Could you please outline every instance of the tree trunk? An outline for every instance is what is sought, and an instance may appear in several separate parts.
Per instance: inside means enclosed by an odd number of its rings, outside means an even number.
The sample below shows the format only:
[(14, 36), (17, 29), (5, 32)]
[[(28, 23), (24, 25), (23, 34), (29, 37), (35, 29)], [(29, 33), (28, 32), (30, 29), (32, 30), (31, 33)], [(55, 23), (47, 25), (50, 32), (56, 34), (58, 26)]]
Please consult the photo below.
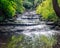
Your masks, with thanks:
[(53, 8), (57, 16), (60, 18), (60, 8), (58, 2), (58, 0), (52, 0), (53, 6)]

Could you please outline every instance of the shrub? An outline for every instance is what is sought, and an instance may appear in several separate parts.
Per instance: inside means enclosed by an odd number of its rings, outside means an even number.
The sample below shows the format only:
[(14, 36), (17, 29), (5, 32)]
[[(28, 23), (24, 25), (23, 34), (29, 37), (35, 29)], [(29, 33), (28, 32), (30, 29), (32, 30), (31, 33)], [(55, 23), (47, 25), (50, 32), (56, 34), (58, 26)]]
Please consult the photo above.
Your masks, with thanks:
[(8, 19), (13, 18), (16, 13), (16, 12), (23, 13), (24, 9), (23, 5), (23, 1), (21, 0), (0, 0), (0, 15), (1, 21), (5, 19)]
[(43, 43), (42, 48), (53, 48), (53, 47), (57, 42), (57, 41), (54, 36), (46, 37), (48, 36), (42, 35), (40, 39), (41, 43)]
[(27, 9), (29, 9), (34, 8), (32, 9), (36, 8), (36, 6), (40, 3), (41, 3), (42, 0), (24, 0), (24, 7)]
[(25, 9), (23, 6), (23, 0), (14, 0), (14, 2), (15, 2), (17, 7), (16, 11), (19, 13), (23, 13)]
[(29, 9), (34, 5), (30, 2), (26, 2), (25, 1), (24, 6), (26, 9)]
[(10, 40), (7, 44), (7, 47), (5, 48), (17, 48), (15, 47), (19, 48), (23, 48), (22, 47), (21, 43), (24, 37), (25, 36), (18, 36), (20, 35), (16, 36), (14, 36), (16, 35), (12, 36), (11, 41)]
[(33, 5), (31, 1), (29, 0), (24, 0), (24, 4), (23, 5), (26, 9), (30, 9)]
[(3, 14), (0, 14), (2, 17), (2, 15), (6, 18), (4, 19), (8, 18), (6, 19), (12, 18), (12, 16), (14, 16), (16, 11), (13, 7), (11, 3), (12, 2), (10, 2), (6, 0), (0, 0), (0, 12)]
[(53, 9), (52, 2), (52, 0), (48, 0), (50, 1), (46, 0), (44, 1), (37, 7), (36, 12), (37, 14), (41, 14), (43, 18), (50, 21), (55, 21), (53, 22), (57, 21), (57, 17), (58, 18)]
[(16, 11), (10, 4), (6, 9), (5, 13), (8, 19), (9, 18), (10, 18), (14, 16)]

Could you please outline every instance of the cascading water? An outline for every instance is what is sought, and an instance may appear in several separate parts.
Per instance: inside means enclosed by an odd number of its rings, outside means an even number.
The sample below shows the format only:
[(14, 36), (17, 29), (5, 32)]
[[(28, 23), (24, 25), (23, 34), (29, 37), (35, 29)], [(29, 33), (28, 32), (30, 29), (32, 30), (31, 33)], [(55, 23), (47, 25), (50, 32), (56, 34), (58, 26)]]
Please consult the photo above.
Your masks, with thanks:
[[(16, 32), (17, 34), (24, 35), (24, 39), (23, 39), (23, 42), (20, 44), (22, 46), (22, 48), (47, 48), (47, 47), (44, 47), (44, 43), (43, 42), (41, 42), (40, 38), (41, 38), (41, 36), (45, 36), (48, 37), (46, 38), (48, 42), (51, 42), (50, 44), (52, 43), (53, 39), (52, 39), (53, 37), (52, 37), (55, 34), (55, 32), (58, 32), (49, 28), (49, 26), (45, 24), (45, 22), (44, 21), (40, 21), (41, 17), (35, 13), (35, 11), (32, 11), (32, 12), (27, 12), (22, 15), (22, 16), (19, 15), (21, 17), (17, 18), (18, 23), (20, 21), (21, 24), (23, 23), (23, 24), (28, 24), (32, 26), (23, 26), (23, 27), (21, 27), (19, 26), (19, 27), (15, 27), (16, 29), (23, 30), (22, 32)], [(50, 41), (49, 39), (51, 39)], [(43, 37), (42, 37), (43, 38)], [(48, 38), (48, 39), (47, 38)], [(52, 46), (52, 45), (51, 45)], [(50, 48), (51, 48), (51, 47)]]
[[(17, 18), (18, 23), (20, 20), (21, 25), (22, 23), (25, 24), (30, 24), (32, 26), (25, 26), (21, 27), (20, 26), (18, 27), (14, 27), (17, 29), (22, 30), (24, 31), (20, 33), (27, 35), (35, 34), (39, 35), (37, 34), (52, 34), (57, 31), (50, 29), (48, 25), (46, 25), (44, 21), (40, 21), (41, 18), (39, 14), (38, 16), (35, 12), (36, 11), (31, 11), (33, 12), (27, 12), (25, 13), (21, 16)], [(21, 32), (17, 32), (15, 33), (19, 33)], [(19, 16), (19, 15), (18, 14), (18, 16)]]
[[(16, 23), (25, 24), (24, 26), (14, 26), (14, 28), (12, 28), (11, 30), (18, 30), (18, 31), (14, 32), (13, 36), (12, 36), (12, 41), (11, 41), (8, 43), (8, 47), (7, 48), (13, 48), (14, 47), (14, 48), (49, 48), (49, 45), (52, 46), (51, 44), (53, 44), (54, 41), (55, 41), (54, 38), (52, 37), (55, 34), (55, 32), (59, 32), (55, 30), (50, 29), (50, 27), (48, 25), (46, 25), (44, 21), (41, 21), (41, 16), (36, 14), (35, 11), (25, 12), (24, 14), (21, 15), (19, 13), (18, 18), (16, 19), (16, 21), (15, 21)], [(45, 43), (48, 47), (45, 46)], [(27, 26), (25, 26), (27, 24)], [(50, 47), (50, 48), (52, 48), (52, 47)], [(14, 38), (15, 35), (15, 38)], [(21, 39), (21, 38), (23, 38)], [(44, 41), (46, 41), (44, 42)], [(9, 29), (10, 30), (10, 29)], [(23, 36), (23, 37), (22, 37)], [(53, 42), (52, 42), (53, 41)]]

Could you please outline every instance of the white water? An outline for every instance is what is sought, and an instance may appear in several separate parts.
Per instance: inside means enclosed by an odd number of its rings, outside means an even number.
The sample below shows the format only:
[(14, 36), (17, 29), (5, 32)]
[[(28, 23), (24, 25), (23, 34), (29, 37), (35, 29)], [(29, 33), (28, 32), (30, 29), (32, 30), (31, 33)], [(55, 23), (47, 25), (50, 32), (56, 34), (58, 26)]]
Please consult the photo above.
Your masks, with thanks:
[[(52, 40), (51, 41), (49, 37), (52, 37), (52, 35), (55, 35), (56, 32), (59, 32), (55, 30), (50, 29), (50, 26), (46, 25), (45, 22), (40, 20), (41, 18), (40, 15), (38, 15), (35, 13), (35, 11), (31, 11), (31, 12), (26, 12), (23, 14), (22, 15), (18, 15), (18, 17), (16, 21), (17, 23), (21, 23), (22, 24), (29, 24), (28, 26), (16, 26), (13, 28), (13, 26), (11, 26), (9, 27), (8, 25), (6, 29), (6, 25), (5, 28), (3, 28), (5, 30), (5, 29), (9, 31), (11, 27), (11, 30), (23, 30), (19, 32), (17, 31), (17, 32), (14, 32), (14, 35), (13, 36), (15, 35), (17, 37), (17, 39), (13, 37), (11, 42), (9, 42), (9, 44), (6, 45), (10, 46), (9, 48), (12, 47), (14, 48), (15, 45), (15, 48), (43, 48), (43, 46), (45, 46), (44, 44), (45, 44), (45, 42), (43, 42), (44, 41), (44, 39), (46, 40), (47, 38), (44, 38), (42, 42), (40, 41), (41, 38), (40, 37), (44, 35), (45, 36), (48, 37), (48, 41), (47, 42), (51, 42), (50, 45), (51, 45), (52, 42)], [(19, 39), (21, 40), (21, 38), (19, 38), (20, 36), (25, 36), (23, 37), (22, 42), (19, 41)], [(29, 25), (31, 25), (30, 27)], [(7, 48), (7, 47), (4, 47)], [(32, 18), (34, 18), (32, 19)], [(7, 28), (9, 28), (7, 29)], [(3, 47), (3, 45), (2, 46)], [(40, 19), (39, 18), (40, 18)], [(18, 36), (19, 36), (19, 37)], [(13, 39), (14, 38), (14, 39)], [(18, 42), (18, 43), (17, 42)], [(3, 44), (3, 43), (2, 43)], [(49, 45), (48, 46), (49, 46)], [(21, 46), (21, 47), (20, 46)]]
[[(55, 33), (56, 32), (58, 31), (50, 29), (48, 25), (46, 25), (44, 21), (40, 21), (39, 18), (39, 15), (36, 14), (35, 11), (31, 11), (33, 12), (27, 12), (22, 15), (18, 18), (17, 17), (17, 21), (22, 21), (19, 23), (28, 24), (38, 24), (33, 26), (29, 26), (17, 27), (14, 28), (24, 30), (22, 33), (23, 34), (29, 36), (31, 36), (33, 34), (38, 35), (42, 34), (45, 35), (49, 35), (50, 34), (51, 35)], [(39, 19), (22, 19), (24, 18), (37, 18)], [(15, 32), (19, 34), (21, 34), (19, 32)], [(40, 17), (40, 19), (41, 19), (41, 18)]]

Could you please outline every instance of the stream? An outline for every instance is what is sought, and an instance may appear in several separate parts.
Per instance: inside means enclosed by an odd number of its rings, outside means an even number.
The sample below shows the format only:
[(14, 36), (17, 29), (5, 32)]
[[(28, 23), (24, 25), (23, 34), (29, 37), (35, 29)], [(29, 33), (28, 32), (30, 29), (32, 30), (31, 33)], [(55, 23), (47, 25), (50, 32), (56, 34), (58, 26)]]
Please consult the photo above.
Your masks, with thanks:
[[(4, 31), (3, 32), (3, 35), (0, 35), (1, 39), (0, 40), (0, 48), (48, 48), (43, 45), (45, 45), (44, 39), (45, 40), (48, 42), (49, 41), (51, 44), (53, 40), (52, 37), (53, 39), (53, 35), (54, 37), (56, 32), (58, 33), (59, 31), (51, 29), (50, 27), (52, 27), (50, 25), (46, 25), (46, 22), (44, 21), (42, 21), (41, 16), (35, 13), (37, 12), (33, 11), (29, 11), (31, 12), (26, 12), (23, 14), (19, 14), (15, 22), (17, 24), (22, 24), (22, 27), (21, 25), (15, 26), (17, 25), (11, 26), (3, 26), (5, 27), (0, 26), (4, 29), (0, 32)], [(7, 36), (7, 33), (4, 32), (8, 32), (8, 34)], [(9, 34), (10, 32), (12, 35)], [(48, 44), (50, 43), (46, 43), (47, 44)], [(1, 31), (1, 27), (0, 29)], [(40, 39), (41, 37), (41, 41)], [(2, 37), (1, 38), (1, 36), (2, 36)], [(6, 36), (6, 37), (5, 38), (5, 36)], [(55, 39), (54, 38), (54, 40), (55, 40)], [(47, 45), (47, 46), (48, 46), (49, 45)], [(51, 47), (50, 46), (50, 48), (51, 48)], [(46, 39), (47, 39), (47, 40), (46, 40)], [(50, 40), (50, 39), (51, 39), (51, 40)]]

